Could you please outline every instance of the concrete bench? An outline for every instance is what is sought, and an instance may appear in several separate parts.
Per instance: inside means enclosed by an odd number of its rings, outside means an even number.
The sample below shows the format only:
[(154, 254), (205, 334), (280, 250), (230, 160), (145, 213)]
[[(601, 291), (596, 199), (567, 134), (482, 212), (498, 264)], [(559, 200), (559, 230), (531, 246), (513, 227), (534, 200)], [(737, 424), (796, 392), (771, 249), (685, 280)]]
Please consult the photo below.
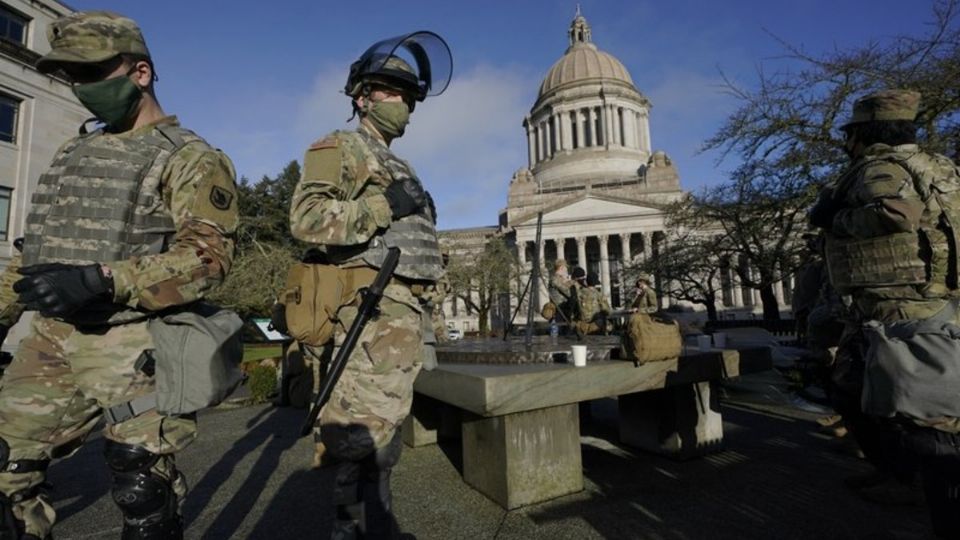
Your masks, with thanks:
[(436, 402), (462, 409), (459, 425), (462, 439), (464, 481), (505, 508), (512, 509), (583, 490), (578, 402), (618, 396), (620, 438), (624, 444), (682, 459), (716, 449), (723, 440), (722, 424), (714, 382), (742, 374), (771, 369), (770, 355), (767, 347), (740, 351), (715, 349), (702, 352), (695, 350), (675, 360), (651, 363), (637, 367), (623, 360), (599, 360), (578, 368), (564, 363), (511, 365), (445, 364), (418, 376), (412, 412), (404, 426), (404, 440), (410, 447), (436, 443), (439, 431), (456, 429), (456, 420), (444, 415), (445, 409)]

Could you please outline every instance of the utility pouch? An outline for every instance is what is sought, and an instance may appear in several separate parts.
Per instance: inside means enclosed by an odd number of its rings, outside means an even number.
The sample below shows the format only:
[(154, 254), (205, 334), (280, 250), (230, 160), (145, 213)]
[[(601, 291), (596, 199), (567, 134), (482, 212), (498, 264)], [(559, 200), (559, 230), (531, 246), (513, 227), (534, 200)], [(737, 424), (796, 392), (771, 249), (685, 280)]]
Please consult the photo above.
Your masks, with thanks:
[(917, 233), (907, 232), (864, 239), (841, 239), (828, 237), (825, 248), (826, 260), (831, 283), (840, 294), (845, 294), (856, 288), (922, 284), (926, 282), (926, 265), (919, 255), (920, 247)]
[(898, 415), (913, 419), (926, 420), (948, 417), (960, 417), (960, 327), (955, 324), (957, 309), (956, 300), (952, 300), (939, 313), (927, 319), (890, 322), (868, 321), (863, 327), (867, 348), (864, 358), (865, 366), (861, 407), (866, 414), (889, 418)]
[(340, 307), (352, 303), (361, 289), (370, 285), (378, 272), (373, 268), (363, 267), (342, 269), (336, 266), (327, 264), (295, 263), (290, 269), (284, 291), (280, 296), (280, 301), (285, 307), (285, 319), (290, 336), (302, 344), (318, 347), (324, 345), (332, 339), (337, 320), (336, 314)]
[(437, 367), (438, 363), (436, 351), (437, 338), (433, 323), (433, 309), (442, 309), (425, 303), (421, 312), (421, 325), (423, 352), (422, 356), (422, 366), (424, 370), (431, 371)]
[(242, 374), (239, 368), (243, 352), (241, 334), (243, 323), (236, 313), (208, 304), (196, 304), (186, 310), (164, 315), (151, 319), (147, 325), (156, 346), (152, 353), (155, 361), (156, 407), (161, 414), (173, 416), (191, 413), (220, 403), (233, 392), (242, 380)]
[(556, 314), (557, 306), (554, 302), (550, 301), (542, 306), (541, 312), (541, 316), (548, 321), (553, 319)]
[(623, 335), (622, 350), (624, 358), (634, 360), (638, 365), (650, 362), (669, 360), (680, 356), (682, 348), (682, 340), (679, 325), (676, 321), (660, 318), (647, 313), (634, 313), (628, 321), (626, 330)]

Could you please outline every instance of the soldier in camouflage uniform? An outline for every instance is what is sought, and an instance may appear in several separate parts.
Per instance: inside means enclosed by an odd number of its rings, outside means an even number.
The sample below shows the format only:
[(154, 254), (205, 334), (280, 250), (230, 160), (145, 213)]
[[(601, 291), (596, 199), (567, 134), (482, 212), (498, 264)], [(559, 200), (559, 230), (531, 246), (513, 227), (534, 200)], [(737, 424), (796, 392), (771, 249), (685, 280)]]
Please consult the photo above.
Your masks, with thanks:
[(579, 313), (574, 322), (575, 331), (579, 337), (587, 335), (607, 332), (607, 317), (611, 310), (606, 299), (598, 288), (600, 278), (594, 273), (586, 274), (582, 268), (576, 267), (572, 274), (573, 288), (577, 295), (579, 307)]
[[(42, 73), (58, 72), (70, 81), (77, 97), (104, 126), (70, 140), (60, 148), (33, 195), (21, 261), (13, 260), (22, 278), (12, 286), (19, 296), (15, 304), (8, 288), (0, 292), (5, 325), (13, 323), (23, 309), (39, 312), (0, 384), (0, 540), (49, 538), (56, 514), (42, 487), (49, 462), (74, 450), (102, 418), (106, 420), (104, 456), (114, 479), (112, 494), (124, 517), (122, 538), (182, 538), (179, 508), (186, 491), (186, 482), (175, 466), (174, 455), (196, 438), (196, 416), (166, 417), (148, 404), (154, 392), (151, 337), (146, 324), (158, 311), (196, 301), (222, 281), (232, 262), (237, 214), (233, 166), (227, 157), (163, 112), (153, 91), (154, 67), (140, 30), (132, 20), (105, 11), (70, 14), (47, 27), (52, 51), (36, 63)], [(9, 288), (11, 269), (0, 283)]]
[[(306, 152), (302, 177), (295, 191), (290, 214), (292, 235), (323, 253), (326, 263), (335, 265), (342, 274), (369, 272), (381, 264), (388, 245), (401, 247), (401, 259), (381, 302), (379, 314), (366, 325), (340, 379), (319, 418), (315, 434), (320, 448), (324, 448), (323, 465), (336, 467), (336, 516), (334, 538), (395, 538), (399, 531), (392, 513), (389, 480), (392, 467), (398, 462), (402, 445), (399, 430), (411, 407), (414, 381), (421, 368), (425, 343), (433, 325), (424, 305), (433, 300), (434, 285), (445, 275), (435, 228), (435, 208), (411, 166), (393, 153), (389, 143), (402, 135), (417, 101), (447, 85), (436, 85), (443, 68), (443, 56), (416, 56), (416, 70), (395, 52), (416, 43), (421, 52), (431, 46), (450, 53), (442, 39), (432, 33), (420, 32), (374, 44), (352, 65), (345, 90), (360, 121), (357, 131), (337, 131), (315, 142)], [(357, 314), (360, 297), (344, 299), (341, 306), (328, 306), (336, 327), (331, 345), (339, 346)], [(305, 347), (307, 353), (319, 359), (326, 347)]]
[(635, 285), (638, 292), (631, 306), (632, 312), (651, 313), (656, 313), (659, 309), (658, 301), (655, 293), (652, 287), (652, 281), (650, 276), (646, 274), (641, 274), (637, 277)]
[(916, 118), (921, 95), (910, 90), (884, 90), (856, 101), (851, 121), (843, 127), (852, 164), (837, 180), (824, 188), (810, 214), (810, 223), (824, 230), (830, 282), (847, 305), (847, 324), (837, 353), (833, 393), (835, 404), (866, 456), (881, 472), (908, 481), (919, 464), (936, 534), (954, 539), (960, 530), (960, 423), (957, 418), (914, 419), (899, 416), (889, 419), (865, 415), (860, 408), (864, 377), (864, 336), (861, 324), (869, 320), (884, 322), (926, 319), (941, 311), (957, 293), (956, 256), (956, 232), (942, 226), (944, 214), (955, 216), (960, 207), (952, 193), (960, 187), (954, 163), (942, 156), (925, 153), (916, 145)]

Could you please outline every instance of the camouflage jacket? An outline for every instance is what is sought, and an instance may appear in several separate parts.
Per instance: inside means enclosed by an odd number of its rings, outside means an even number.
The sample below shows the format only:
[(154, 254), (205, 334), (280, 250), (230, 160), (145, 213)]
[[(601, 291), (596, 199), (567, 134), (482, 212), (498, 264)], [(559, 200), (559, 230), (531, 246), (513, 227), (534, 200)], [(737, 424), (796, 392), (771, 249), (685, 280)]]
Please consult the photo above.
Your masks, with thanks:
[(655, 313), (659, 308), (656, 294), (651, 287), (645, 287), (643, 291), (638, 294), (631, 306), (631, 307), (639, 312), (648, 313)]
[[(392, 221), (392, 211), (383, 193), (391, 181), (389, 173), (366, 146), (365, 139), (355, 132), (336, 131), (311, 145), (306, 152), (302, 176), (295, 190), (290, 211), (291, 234), (299, 240), (321, 246), (362, 246), (389, 227)], [(393, 282), (385, 292), (386, 296), (420, 310), (420, 303), (408, 288)], [(382, 140), (377, 132), (362, 121), (357, 131), (363, 131), (367, 136)], [(365, 265), (362, 261), (356, 260), (343, 266)]]
[[(904, 157), (921, 152), (915, 144), (894, 146), (875, 144), (866, 149), (863, 157), (858, 160), (831, 186), (833, 199), (842, 207), (837, 211), (827, 232), (828, 246), (832, 240), (881, 238), (901, 233), (908, 233), (915, 236), (929, 218), (925, 202), (912, 175), (899, 161)], [(882, 320), (904, 318), (924, 318), (939, 310), (942, 305), (943, 292), (928, 294), (922, 287), (911, 284), (859, 288), (853, 295), (861, 317)], [(940, 289), (944, 287), (942, 283), (937, 283)]]
[[(115, 261), (96, 261), (111, 268), (114, 281), (114, 302), (132, 308), (153, 311), (198, 300), (223, 280), (231, 265), (234, 254), (234, 236), (238, 223), (237, 201), (234, 170), (229, 158), (200, 140), (186, 145), (173, 154), (159, 173), (160, 201), (173, 217), (175, 233), (165, 252)], [(23, 307), (12, 303), (16, 297), (8, 287), (16, 279), (11, 279), (20, 263), (17, 256), (0, 279), (0, 322), (16, 322)], [(129, 138), (142, 137), (151, 132), (156, 123), (126, 132), (99, 136)], [(159, 122), (178, 126), (176, 117), (166, 117)], [(71, 140), (58, 151), (57, 156), (66, 148), (73, 146)]]
[(601, 313), (609, 314), (611, 310), (602, 292), (594, 287), (588, 287), (578, 286), (577, 288), (580, 307), (580, 320), (586, 322), (591, 322)]

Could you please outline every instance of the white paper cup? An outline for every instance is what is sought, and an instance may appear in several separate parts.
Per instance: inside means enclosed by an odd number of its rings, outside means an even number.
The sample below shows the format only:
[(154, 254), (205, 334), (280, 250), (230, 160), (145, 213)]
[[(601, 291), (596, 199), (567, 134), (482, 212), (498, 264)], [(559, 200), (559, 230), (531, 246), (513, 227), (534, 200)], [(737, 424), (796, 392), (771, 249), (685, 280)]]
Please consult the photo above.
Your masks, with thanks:
[(727, 334), (722, 332), (717, 332), (713, 334), (713, 340), (715, 347), (720, 348), (725, 348), (727, 343)]
[(711, 335), (699, 335), (697, 338), (698, 349), (702, 350), (706, 350), (711, 348)]
[(586, 366), (587, 352), (587, 345), (572, 345), (573, 365), (577, 367), (582, 367)]

